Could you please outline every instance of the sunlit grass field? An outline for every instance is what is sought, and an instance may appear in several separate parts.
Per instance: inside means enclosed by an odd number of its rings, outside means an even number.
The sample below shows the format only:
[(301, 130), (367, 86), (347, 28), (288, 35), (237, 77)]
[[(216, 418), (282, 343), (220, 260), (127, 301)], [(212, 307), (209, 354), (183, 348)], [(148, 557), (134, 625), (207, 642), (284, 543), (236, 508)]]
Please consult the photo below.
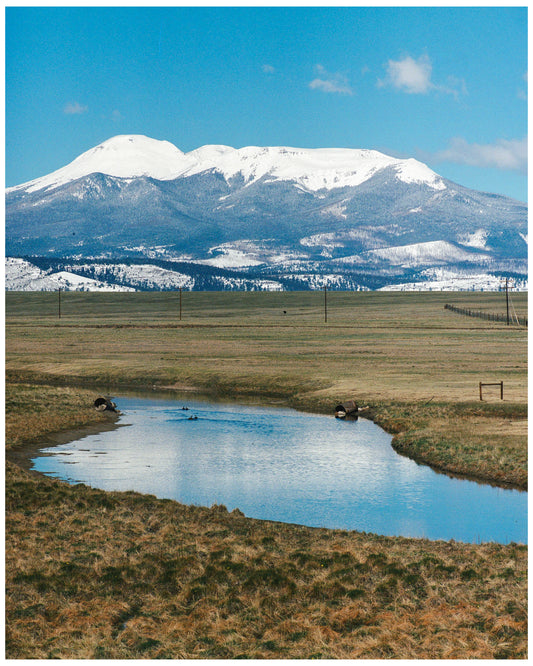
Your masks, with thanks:
[[(375, 420), (396, 435), (394, 444), (408, 455), (448, 470), (525, 486), (526, 478), (527, 328), (469, 318), (444, 309), (446, 303), (492, 312), (506, 312), (504, 293), (380, 293), (374, 292), (222, 293), (72, 293), (61, 294), (61, 314), (58, 293), (6, 294), (6, 370), (8, 380), (91, 386), (116, 392), (127, 387), (146, 389), (165, 387), (177, 390), (197, 389), (224, 396), (244, 396), (327, 413), (341, 400), (353, 398), (362, 406), (370, 406)], [(513, 294), (512, 304), (521, 317), (527, 314), (527, 294)], [(500, 387), (485, 387), (479, 401), (479, 384), (504, 381), (504, 401), (500, 400)], [(447, 455), (455, 447), (457, 455)]]
[[(217, 386), (222, 390), (245, 394), (306, 395), (323, 393), (334, 398), (355, 397), (362, 402), (379, 399), (468, 401), (479, 399), (479, 382), (504, 381), (504, 400), (526, 403), (526, 329), (464, 317), (444, 309), (447, 302), (493, 312), (505, 312), (505, 294), (495, 293), (368, 293), (328, 292), (326, 313), (323, 292), (277, 293), (183, 292), (180, 319), (180, 293), (143, 293), (109, 294), (72, 292), (61, 295), (61, 318), (58, 314), (58, 295), (50, 293), (6, 294), (7, 369), (8, 373), (112, 384)], [(514, 294), (513, 302), (519, 314), (526, 315), (527, 295)]]
[[(6, 656), (10, 658), (525, 658), (527, 654), (527, 547), (516, 545), (472, 545), (397, 538), (254, 521), (220, 507), (198, 508), (130, 493), (110, 493), (36, 477), (9, 461), (6, 476)], [(107, 418), (90, 407), (98, 391), (119, 394), (121, 390), (188, 390), (331, 413), (337, 401), (354, 397), (373, 419), (394, 434), (393, 446), (407, 455), (441, 469), (523, 488), (527, 487), (527, 329), (465, 317), (444, 309), (445, 304), (505, 314), (505, 293), (327, 293), (327, 303), (322, 292), (288, 293), (181, 293), (171, 293), (61, 293), (61, 318), (58, 293), (6, 293), (6, 439), (10, 461), (19, 461), (25, 446), (45, 439), (50, 433), (84, 425), (108, 426)], [(527, 295), (511, 295), (517, 314), (527, 317)], [(504, 382), (504, 401), (497, 387), (487, 387), (479, 401), (479, 382)]]

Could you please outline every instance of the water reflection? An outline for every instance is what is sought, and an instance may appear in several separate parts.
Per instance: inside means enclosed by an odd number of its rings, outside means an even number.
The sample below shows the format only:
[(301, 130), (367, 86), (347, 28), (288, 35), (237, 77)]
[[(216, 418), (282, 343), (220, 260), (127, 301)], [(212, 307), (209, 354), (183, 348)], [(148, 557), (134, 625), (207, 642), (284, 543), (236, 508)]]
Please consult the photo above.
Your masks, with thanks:
[(305, 414), (293, 410), (189, 401), (187, 410), (182, 410), (182, 403), (159, 399), (124, 398), (115, 400), (123, 414), (120, 423), (128, 426), (44, 450), (45, 455), (34, 459), (34, 469), (71, 482), (81, 482), (107, 490), (133, 490), (196, 505), (225, 504), (229, 509), (238, 508), (250, 517), (316, 526), (358, 530), (383, 534), (474, 542), (489, 541), (526, 543), (527, 539), (527, 493), (493, 487), (466, 480), (450, 478), (396, 454), (390, 445), (391, 437), (369, 421), (343, 422), (330, 417)]

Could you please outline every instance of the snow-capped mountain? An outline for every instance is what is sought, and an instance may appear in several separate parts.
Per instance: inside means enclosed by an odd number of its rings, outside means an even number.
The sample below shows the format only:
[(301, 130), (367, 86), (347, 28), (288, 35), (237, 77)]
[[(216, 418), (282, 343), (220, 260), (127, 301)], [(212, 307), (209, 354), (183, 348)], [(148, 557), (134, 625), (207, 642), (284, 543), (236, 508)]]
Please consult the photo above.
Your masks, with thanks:
[[(6, 255), (13, 257), (103, 258), (117, 260), (140, 257), (208, 266), (251, 274), (261, 280), (295, 280), (295, 285), (314, 284), (321, 276), (342, 275), (339, 285), (356, 284), (364, 288), (382, 288), (381, 278), (395, 285), (414, 272), (433, 267), (526, 274), (527, 252), (527, 205), (501, 196), (474, 191), (448, 181), (417, 160), (394, 158), (372, 150), (251, 147), (204, 146), (186, 154), (168, 142), (134, 135), (115, 137), (84, 153), (68, 165), (52, 173), (6, 191)], [(183, 278), (157, 273), (156, 285), (176, 285)]]
[(94, 173), (99, 173), (124, 179), (143, 177), (166, 181), (210, 171), (221, 174), (227, 182), (239, 176), (249, 185), (265, 177), (275, 181), (292, 181), (303, 189), (315, 192), (322, 189), (328, 190), (356, 186), (369, 179), (382, 168), (391, 167), (396, 171), (398, 179), (407, 183), (425, 183), (438, 190), (446, 189), (442, 179), (425, 165), (413, 159), (402, 160), (393, 158), (373, 150), (331, 149), (301, 149), (282, 147), (247, 147), (240, 149), (215, 145), (205, 146), (185, 154), (168, 141), (161, 141), (138, 135), (123, 135), (114, 137), (82, 154), (68, 165), (48, 175), (8, 189), (7, 194), (19, 191), (30, 192), (53, 189)]

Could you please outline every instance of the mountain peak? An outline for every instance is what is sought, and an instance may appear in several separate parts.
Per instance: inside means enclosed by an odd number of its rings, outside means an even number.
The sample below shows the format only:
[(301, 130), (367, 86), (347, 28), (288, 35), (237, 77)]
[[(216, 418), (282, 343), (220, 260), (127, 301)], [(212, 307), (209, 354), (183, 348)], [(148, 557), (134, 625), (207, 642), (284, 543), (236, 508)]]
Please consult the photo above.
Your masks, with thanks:
[(69, 164), (47, 175), (10, 189), (9, 191), (23, 189), (30, 192), (62, 185), (92, 173), (100, 173), (121, 178), (150, 177), (160, 180), (169, 180), (177, 177), (189, 166), (191, 161), (186, 155), (170, 142), (153, 139), (142, 135), (118, 135), (107, 140), (83, 153)]
[(381, 170), (390, 167), (394, 169), (399, 180), (409, 183), (422, 183), (436, 190), (446, 189), (441, 177), (424, 164), (413, 159), (404, 160), (388, 156), (375, 150), (336, 148), (305, 149), (280, 146), (272, 147), (249, 146), (238, 149), (222, 145), (207, 145), (185, 154), (169, 141), (156, 140), (142, 135), (118, 135), (83, 153), (69, 164), (48, 175), (9, 189), (8, 192), (24, 190), (30, 192), (57, 187), (95, 172), (126, 179), (141, 177), (148, 177), (158, 180), (169, 180), (213, 170), (223, 175), (226, 181), (240, 175), (248, 185), (264, 177), (277, 181), (290, 181), (300, 188), (313, 192), (338, 188), (358, 186), (372, 177)]
[[(380, 286), (393, 275), (396, 281), (425, 280), (425, 271), (438, 269), (510, 271), (527, 274), (527, 207), (504, 198), (477, 192), (446, 181), (416, 159), (401, 159), (366, 149), (272, 147), (207, 145), (185, 154), (168, 142), (135, 135), (112, 137), (54, 173), (6, 193), (6, 256), (137, 258), (159, 257), (167, 262), (194, 263), (206, 266), (255, 271), (257, 275), (282, 276), (288, 288), (315, 287), (334, 283), (347, 288)], [(113, 283), (117, 269), (104, 267)], [(209, 289), (214, 283), (199, 280), (197, 284)], [(166, 288), (183, 284), (172, 279)], [(84, 275), (97, 279), (89, 268)], [(159, 267), (173, 271), (171, 263)], [(61, 270), (71, 272), (66, 263)]]
[(444, 189), (445, 185), (441, 177), (424, 164), (414, 159), (403, 160), (391, 157), (374, 150), (362, 149), (330, 148), (309, 149), (280, 146), (270, 147), (251, 146), (235, 149), (224, 146), (205, 146), (186, 154), (198, 161), (187, 170), (186, 175), (199, 173), (209, 168), (217, 170), (228, 180), (238, 175), (242, 176), (248, 185), (266, 176), (273, 180), (292, 181), (302, 188), (311, 191), (357, 186), (370, 178), (383, 168), (394, 167), (399, 180), (410, 183), (417, 182), (423, 183), (434, 189)]

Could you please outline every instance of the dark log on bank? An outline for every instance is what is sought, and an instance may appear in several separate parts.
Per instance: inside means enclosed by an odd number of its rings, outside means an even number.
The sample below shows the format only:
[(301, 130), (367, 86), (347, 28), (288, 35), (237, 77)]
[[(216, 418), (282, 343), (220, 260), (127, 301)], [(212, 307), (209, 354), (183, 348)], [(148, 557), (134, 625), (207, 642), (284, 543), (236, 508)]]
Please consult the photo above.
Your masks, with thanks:
[(111, 411), (116, 412), (117, 408), (116, 404), (108, 398), (103, 397), (99, 396), (94, 402), (94, 406), (96, 410), (101, 411)]
[(335, 408), (335, 418), (358, 418), (358, 413), (359, 409), (357, 403), (353, 400), (349, 400), (339, 403)]

